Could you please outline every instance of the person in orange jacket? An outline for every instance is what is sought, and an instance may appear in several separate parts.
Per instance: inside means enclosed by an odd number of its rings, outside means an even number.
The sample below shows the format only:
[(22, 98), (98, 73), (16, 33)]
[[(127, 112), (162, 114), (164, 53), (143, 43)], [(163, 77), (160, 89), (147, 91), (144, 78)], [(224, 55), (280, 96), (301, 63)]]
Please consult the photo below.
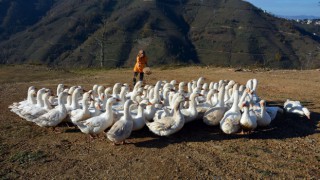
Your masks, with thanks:
[(137, 77), (139, 73), (140, 75), (139, 81), (143, 81), (144, 75), (143, 69), (147, 66), (147, 63), (148, 59), (146, 55), (144, 50), (140, 50), (136, 58), (136, 62), (133, 71), (134, 69), (133, 85), (137, 84), (136, 83), (136, 77)]

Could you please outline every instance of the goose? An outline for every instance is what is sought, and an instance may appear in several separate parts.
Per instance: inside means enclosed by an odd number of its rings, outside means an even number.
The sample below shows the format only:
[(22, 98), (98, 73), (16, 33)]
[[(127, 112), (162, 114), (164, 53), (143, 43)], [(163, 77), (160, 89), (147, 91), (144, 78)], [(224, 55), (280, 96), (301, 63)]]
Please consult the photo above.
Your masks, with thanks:
[(220, 122), (224, 115), (224, 114), (227, 110), (227, 109), (224, 104), (224, 98), (225, 88), (226, 87), (222, 86), (221, 87), (218, 94), (218, 102), (216, 106), (211, 108), (206, 111), (203, 118), (203, 122), (208, 125), (210, 126), (214, 126), (219, 125)]
[(118, 103), (114, 104), (112, 108), (116, 110), (123, 110), (124, 108), (124, 104), (126, 100), (126, 94), (128, 93), (129, 89), (127, 86), (122, 86), (121, 89), (120, 93), (119, 98), (120, 101)]
[(58, 105), (58, 96), (57, 98), (58, 94), (59, 94), (65, 90), (66, 87), (67, 89), (67, 86), (63, 84), (58, 84), (56, 90), (56, 96), (53, 95), (49, 97), (49, 101), (51, 105), (56, 106)]
[(243, 113), (240, 120), (240, 124), (243, 131), (251, 133), (250, 132), (253, 130), (257, 127), (257, 118), (252, 109), (250, 111), (249, 108), (249, 104), (247, 100), (246, 102), (244, 102), (242, 106), (243, 110)]
[(112, 94), (112, 88), (111, 87), (107, 87), (104, 91), (104, 93), (107, 99), (108, 98), (112, 96), (111, 92)]
[(214, 89), (214, 85), (215, 83), (211, 81), (209, 84), (209, 89)]
[(144, 89), (140, 88), (139, 89), (133, 92), (132, 93), (130, 99), (134, 102), (138, 102), (139, 100), (139, 96), (141, 96), (143, 92), (143, 90)]
[(121, 83), (116, 83), (113, 87), (112, 96), (118, 99), (119, 99), (119, 95), (122, 85)]
[(143, 99), (149, 99), (149, 95), (151, 90), (153, 87), (152, 85), (145, 85), (144, 87), (143, 96), (142, 94)]
[[(244, 85), (240, 85), (238, 91), (239, 89), (239, 97), (242, 97), (242, 95), (245, 89), (245, 86)], [(241, 102), (241, 101), (240, 100), (240, 102)]]
[(94, 98), (94, 99), (99, 97), (98, 94), (98, 89), (99, 85), (98, 84), (94, 84), (92, 90), (92, 95)]
[(36, 99), (37, 103), (35, 105), (25, 106), (24, 107), (19, 113), (20, 113), (20, 116), (27, 120), (29, 120), (24, 117), (31, 115), (34, 116), (35, 114), (41, 110), (44, 110), (44, 105), (43, 96), (46, 92), (46, 89), (45, 88), (39, 89), (37, 93), (37, 101)]
[(80, 87), (76, 87), (73, 91), (71, 98), (71, 103), (69, 104), (67, 103), (66, 107), (68, 112), (70, 112), (72, 110), (79, 109), (80, 107), (78, 100), (80, 96), (81, 91), (82, 93), (82, 88)]
[(57, 106), (53, 109), (49, 110), (48, 112), (33, 120), (38, 126), (43, 127), (53, 127), (53, 130), (55, 130), (55, 127), (64, 120), (67, 116), (67, 110), (63, 101), (68, 95), (68, 93), (66, 92), (61, 92), (58, 96), (58, 106)]
[[(170, 105), (166, 106), (164, 103), (164, 106), (160, 108), (158, 108), (153, 104), (154, 115), (150, 120), (149, 116), (150, 117), (149, 115), (147, 119), (149, 121), (153, 119), (153, 121), (157, 121), (162, 118), (168, 116), (172, 116), (173, 114), (173, 110), (174, 102), (177, 96), (179, 96), (180, 93), (175, 93), (173, 89), (171, 90), (170, 91), (168, 97), (168, 104)], [(163, 102), (167, 104), (165, 101)], [(151, 102), (150, 104), (152, 104)]]
[(151, 121), (154, 117), (157, 110), (155, 107), (155, 105), (150, 103), (151, 102), (149, 102), (144, 112), (145, 113), (145, 117), (147, 121)]
[(62, 91), (63, 93), (63, 91), (66, 86), (63, 84), (59, 84), (57, 85), (56, 94), (59, 95)]
[[(64, 92), (68, 92), (69, 90), (66, 85), (62, 84), (58, 84), (56, 90), (56, 94), (55, 96), (52, 92), (51, 95), (49, 98), (49, 101), (52, 106), (57, 106), (58, 104), (58, 94), (61, 94), (59, 93), (66, 91)], [(67, 103), (67, 99), (68, 97), (64, 99), (63, 98), (63, 103), (67, 104), (65, 103)]]
[(86, 91), (83, 95), (82, 102), (82, 109), (80, 109), (72, 110), (70, 113), (70, 118), (72, 123), (76, 125), (77, 125), (77, 122), (82, 121), (91, 117), (90, 110), (89, 112), (88, 106), (88, 102), (90, 99), (91, 93), (87, 92)]
[(119, 142), (123, 142), (121, 143), (124, 144), (126, 139), (130, 136), (133, 128), (133, 121), (129, 110), (130, 106), (133, 102), (131, 99), (129, 99), (125, 102), (124, 109), (124, 116), (120, 118), (120, 120), (114, 123), (110, 129), (106, 134), (107, 138), (114, 143), (114, 145), (118, 144)]
[(246, 88), (249, 88), (251, 91), (253, 88), (253, 79), (249, 79), (246, 84)]
[(202, 91), (200, 93), (202, 96), (197, 97), (197, 101), (199, 105), (200, 104), (206, 102), (207, 99), (204, 97), (207, 97), (208, 91), (209, 87), (208, 89), (208, 84), (206, 83), (205, 82), (200, 90)]
[(223, 85), (224, 87), (224, 81), (223, 80), (219, 80), (218, 85), (218, 89), (220, 89)]
[[(184, 82), (180, 82), (178, 88), (178, 92), (184, 95), (185, 95), (186, 91), (185, 93), (184, 87), (186, 86), (186, 83)], [(174, 91), (174, 87), (170, 87), (170, 90), (171, 88), (173, 92)]]
[(147, 99), (149, 99), (149, 100), (153, 98), (154, 92), (155, 87), (153, 86), (148, 87), (150, 88), (148, 91), (148, 95), (147, 97), (146, 95)]
[(188, 82), (187, 85), (187, 91), (185, 95), (185, 97), (189, 97), (192, 92), (192, 88), (193, 90), (192, 85), (193, 85), (192, 82)]
[(228, 94), (229, 99), (226, 101), (225, 102), (226, 106), (231, 108), (232, 105), (234, 100), (234, 93), (233, 92), (238, 89), (238, 84), (236, 83), (234, 84), (233, 84), (232, 88), (229, 89), (229, 94), (228, 92), (229, 96)]
[(200, 94), (199, 92), (195, 92), (190, 95), (190, 101), (189, 108), (187, 109), (182, 109), (180, 110), (182, 115), (184, 116), (185, 122), (186, 123), (188, 123), (197, 119), (198, 117), (198, 112), (196, 106), (197, 106), (196, 103), (196, 99)]
[(132, 91), (127, 93), (126, 96), (127, 99), (131, 99), (132, 94), (136, 94), (136, 90), (137, 91), (142, 87), (143, 83), (142, 81), (138, 81), (134, 86)]
[(255, 111), (257, 118), (257, 123), (259, 127), (263, 127), (268, 126), (271, 122), (272, 120), (270, 116), (266, 111), (266, 106), (265, 108), (266, 103), (265, 100), (261, 100), (260, 103), (260, 109), (255, 110)]
[(247, 87), (242, 93), (242, 94), (239, 100), (239, 104), (238, 105), (241, 110), (242, 110), (242, 106), (243, 108), (242, 103), (242, 102), (249, 101), (251, 100), (248, 94), (250, 91), (249, 87), (248, 89)]
[[(73, 96), (69, 96), (68, 95), (66, 104), (68, 106), (66, 106), (68, 110), (68, 107), (71, 107), (72, 101), (73, 97), (72, 99)], [(73, 94), (74, 90), (78, 87), (74, 86), (71, 86), (68, 91), (68, 94), (74, 95)]]
[(294, 101), (287, 99), (285, 103), (284, 104), (284, 108), (287, 113), (290, 113), (297, 114), (301, 116), (306, 116), (309, 120), (310, 118), (310, 111), (305, 107), (301, 105), (300, 101)]
[(155, 104), (155, 105), (160, 103), (160, 95), (159, 93), (161, 85), (161, 81), (157, 81), (156, 85), (155, 85), (153, 97), (150, 99), (149, 98), (150, 103)]
[(204, 83), (205, 79), (204, 77), (199, 77), (197, 81), (196, 82), (196, 87), (200, 88), (201, 89)]
[(170, 116), (162, 118), (157, 121), (151, 122), (146, 122), (146, 124), (151, 132), (152, 132), (157, 135), (162, 136), (168, 136), (177, 132), (184, 126), (185, 120), (183, 115), (180, 111), (180, 103), (182, 103), (185, 99), (183, 95), (180, 95), (176, 98), (174, 108), (174, 112), (173, 116)]
[(260, 99), (257, 94), (257, 90), (258, 80), (256, 79), (252, 79), (252, 88), (251, 92), (252, 98), (254, 103), (256, 103), (260, 101)]
[(234, 102), (230, 110), (227, 111), (224, 115), (224, 116), (220, 122), (220, 127), (223, 132), (227, 134), (233, 134), (239, 131), (240, 127), (240, 121), (241, 115), (240, 110), (238, 104), (239, 99), (238, 90), (236, 90), (232, 93), (234, 93)]
[(35, 96), (36, 94), (36, 90), (34, 86), (31, 86), (28, 88), (27, 99), (20, 102), (15, 102), (11, 105), (8, 108), (12, 109), (10, 111), (18, 115), (23, 118), (20, 113), (25, 107), (30, 106), (34, 106), (36, 104), (36, 100)]
[(233, 80), (230, 80), (227, 85), (231, 87), (232, 87), (237, 83)]
[(170, 83), (173, 87), (174, 90), (176, 85), (178, 83), (180, 83), (176, 80), (171, 80)]
[(146, 122), (145, 117), (146, 119), (145, 115), (144, 110), (149, 103), (148, 100), (144, 100), (142, 101), (138, 104), (138, 108), (137, 115), (132, 117), (133, 121), (133, 127), (132, 131), (136, 131), (142, 129), (145, 125), (145, 120)]
[(91, 138), (94, 138), (102, 132), (111, 126), (114, 122), (114, 120), (112, 108), (112, 104), (116, 102), (117, 99), (113, 97), (112, 97), (107, 100), (106, 111), (98, 116), (92, 117), (83, 121), (79, 122), (76, 124), (81, 131), (82, 132), (86, 134), (89, 134)]
[(228, 105), (230, 97), (229, 90), (229, 89), (233, 88), (231, 86), (227, 85), (225, 88), (225, 92), (224, 97), (225, 103), (228, 103), (225, 105)]
[(41, 107), (36, 106), (32, 108), (32, 110), (27, 113), (21, 115), (28, 121), (32, 121), (38, 117), (46, 113), (51, 109), (52, 109), (52, 107), (49, 101), (49, 97), (51, 93), (52, 92), (49, 91), (45, 92), (42, 96), (42, 100), (44, 101), (44, 105), (45, 106)]
[(219, 91), (215, 89), (213, 89), (213, 96), (211, 98), (211, 103), (212, 107), (214, 107), (218, 104), (219, 100), (218, 99), (218, 95)]
[[(206, 96), (206, 101), (202, 103), (199, 103), (196, 108), (197, 108), (198, 114), (199, 112), (199, 117), (202, 119), (204, 115), (205, 112), (212, 107), (213, 107), (212, 104), (212, 97), (215, 91), (216, 90), (210, 89)], [(205, 96), (201, 93), (202, 94), (198, 96)]]
[(99, 87), (98, 85), (97, 92), (98, 96), (100, 96), (100, 94), (104, 93), (105, 89), (105, 87), (101, 85)]

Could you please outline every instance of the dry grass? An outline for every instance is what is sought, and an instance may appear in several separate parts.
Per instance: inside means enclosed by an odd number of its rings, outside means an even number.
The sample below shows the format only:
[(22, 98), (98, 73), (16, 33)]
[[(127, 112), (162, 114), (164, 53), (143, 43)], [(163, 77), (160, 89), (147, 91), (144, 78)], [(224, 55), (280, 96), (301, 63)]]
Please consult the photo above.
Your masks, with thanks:
[(0, 161), (1, 165), (0, 176), (4, 179), (29, 178), (34, 177), (55, 179), (78, 178), (110, 179), (119, 178), (151, 179), (206, 178), (240, 179), (257, 178), (289, 178), (320, 179), (320, 139), (319, 134), (320, 126), (319, 122), (320, 116), (320, 71), (284, 71), (280, 70), (264, 72), (234, 72), (227, 69), (192, 67), (173, 69), (153, 69), (153, 74), (146, 77), (147, 83), (153, 84), (158, 80), (169, 80), (188, 81), (203, 76), (207, 78), (206, 82), (224, 79), (232, 79), (243, 84), (250, 78), (255, 78), (259, 79), (258, 94), (270, 104), (282, 105), (287, 98), (299, 100), (312, 111), (311, 120), (304, 118), (286, 115), (279, 116), (267, 129), (259, 129), (250, 135), (229, 135), (222, 134), (218, 127), (209, 127), (200, 122), (189, 123), (178, 133), (170, 137), (158, 137), (149, 132), (147, 128), (132, 134), (130, 140), (132, 144), (121, 146), (114, 146), (107, 140), (102, 138), (89, 143), (86, 135), (67, 127), (60, 127), (63, 133), (57, 134), (21, 119), (6, 108), (13, 102), (22, 100), (26, 95), (27, 86), (55, 88), (58, 83), (64, 83), (68, 85), (80, 85), (90, 89), (94, 83), (110, 86), (116, 82), (131, 83), (132, 79), (132, 69), (104, 70), (86, 70), (69, 72), (59, 71), (49, 71), (41, 67), (26, 68), (19, 66), (17, 67), (1, 67), (0, 86), (1, 100), (0, 123)]

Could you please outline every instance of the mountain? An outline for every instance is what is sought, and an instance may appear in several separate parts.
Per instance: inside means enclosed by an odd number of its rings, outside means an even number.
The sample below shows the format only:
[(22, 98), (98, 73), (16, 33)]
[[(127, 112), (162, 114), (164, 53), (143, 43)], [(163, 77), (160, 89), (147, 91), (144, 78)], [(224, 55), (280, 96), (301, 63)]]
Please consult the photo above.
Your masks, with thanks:
[(318, 16), (310, 16), (306, 15), (292, 16), (280, 15), (276, 15), (279, 17), (287, 19), (297, 20), (298, 18), (298, 20), (311, 19), (309, 20), (316, 19), (320, 19), (320, 17)]
[(0, 64), (26, 63), (45, 64), (53, 66), (72, 67), (114, 67), (133, 66), (135, 57), (139, 49), (145, 49), (149, 58), (150, 64), (154, 66), (166, 64), (200, 64), (222, 66), (258, 66), (278, 68), (320, 68), (319, 48), (320, 44), (320, 31), (317, 27), (298, 23), (275, 17), (242, 0), (123, 0), (119, 1), (111, 0), (0, 0)]

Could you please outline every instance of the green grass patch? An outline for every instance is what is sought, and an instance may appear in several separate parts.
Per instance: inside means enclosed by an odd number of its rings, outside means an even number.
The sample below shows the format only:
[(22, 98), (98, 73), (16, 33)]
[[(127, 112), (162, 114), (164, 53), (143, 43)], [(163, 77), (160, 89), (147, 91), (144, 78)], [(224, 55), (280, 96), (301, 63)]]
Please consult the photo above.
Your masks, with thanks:
[(21, 151), (23, 152), (18, 152), (11, 156), (10, 159), (11, 162), (15, 162), (21, 164), (23, 164), (31, 162), (38, 161), (46, 157), (47, 155), (42, 151), (31, 152), (27, 151)]

